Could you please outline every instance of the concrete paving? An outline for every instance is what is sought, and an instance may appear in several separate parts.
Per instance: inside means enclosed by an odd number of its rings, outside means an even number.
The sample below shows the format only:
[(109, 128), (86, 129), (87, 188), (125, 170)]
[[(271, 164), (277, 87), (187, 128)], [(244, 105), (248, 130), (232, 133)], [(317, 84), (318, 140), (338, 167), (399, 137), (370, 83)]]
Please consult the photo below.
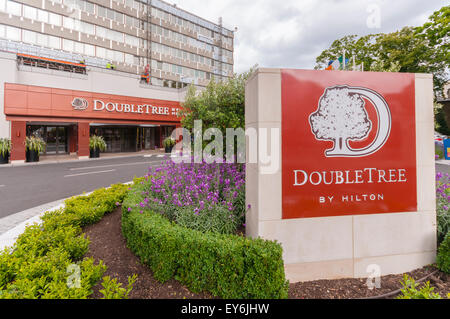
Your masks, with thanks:
[[(65, 205), (64, 202), (67, 199), (63, 199), (53, 202), (49, 203), (32, 208), (26, 210), (0, 219), (0, 251), (8, 247), (12, 247), (20, 234), (22, 234), (27, 226), (37, 223), (38, 225), (41, 221), (41, 217), (47, 212), (54, 211), (64, 208)], [(78, 196), (83, 195), (87, 196), (92, 193), (85, 193)], [(123, 184), (132, 184), (132, 181), (131, 181)]]
[(19, 235), (23, 233), (26, 227), (35, 223), (40, 223), (41, 221), (40, 217), (47, 211), (53, 211), (64, 207), (64, 200), (58, 201), (39, 206), (31, 209), (0, 219), (0, 251), (8, 247), (13, 246)]
[(437, 161), (436, 162), (436, 170), (437, 172), (448, 173), (450, 174), (450, 160), (439, 160)]

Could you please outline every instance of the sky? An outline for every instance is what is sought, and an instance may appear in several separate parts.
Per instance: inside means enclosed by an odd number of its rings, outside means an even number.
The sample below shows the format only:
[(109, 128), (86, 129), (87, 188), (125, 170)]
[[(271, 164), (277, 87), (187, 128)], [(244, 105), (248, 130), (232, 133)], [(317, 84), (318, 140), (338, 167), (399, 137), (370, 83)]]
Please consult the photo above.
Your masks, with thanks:
[(331, 45), (333, 41), (344, 36), (353, 34), (364, 35), (383, 32), (384, 33), (398, 30), (405, 26), (418, 26), (423, 24), (433, 12), (448, 4), (450, 0), (165, 0), (212, 22), (218, 22), (219, 17), (223, 17), (223, 26), (231, 30), (237, 29), (235, 36), (235, 72), (242, 73), (256, 64), (262, 67), (310, 69), (314, 68), (316, 57)]

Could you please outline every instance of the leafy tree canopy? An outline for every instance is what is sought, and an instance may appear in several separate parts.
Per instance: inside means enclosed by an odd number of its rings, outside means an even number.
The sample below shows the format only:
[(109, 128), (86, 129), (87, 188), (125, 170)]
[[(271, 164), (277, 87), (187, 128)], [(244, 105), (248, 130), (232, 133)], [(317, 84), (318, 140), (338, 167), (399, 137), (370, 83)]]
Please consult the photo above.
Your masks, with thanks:
[(185, 101), (183, 105), (183, 109), (179, 114), (182, 118), (181, 123), (186, 129), (193, 130), (195, 120), (202, 120), (203, 130), (210, 128), (217, 128), (225, 132), (226, 128), (245, 128), (245, 83), (253, 71), (253, 68), (249, 71), (235, 76), (224, 82), (216, 82), (212, 79), (205, 90), (197, 92), (193, 84), (189, 87)]
[(436, 97), (440, 97), (445, 83), (449, 80), (450, 52), (450, 6), (446, 6), (432, 14), (424, 25), (419, 27), (405, 27), (398, 31), (385, 34), (373, 34), (360, 37), (356, 35), (350, 35), (334, 41), (330, 47), (322, 52), (316, 59), (316, 69), (324, 69), (329, 61), (333, 60), (342, 55), (344, 48), (348, 57), (355, 56), (356, 64), (364, 63), (364, 70), (369, 71), (392, 71), (416, 73), (432, 73), (434, 77), (434, 87)]

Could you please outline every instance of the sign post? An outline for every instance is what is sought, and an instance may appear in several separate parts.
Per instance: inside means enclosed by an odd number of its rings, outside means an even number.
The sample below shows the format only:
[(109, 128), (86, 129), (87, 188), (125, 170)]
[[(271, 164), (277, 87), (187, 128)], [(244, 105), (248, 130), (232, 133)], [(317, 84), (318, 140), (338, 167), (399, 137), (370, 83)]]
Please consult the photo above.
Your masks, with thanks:
[(247, 236), (278, 240), (283, 247), (286, 276), (292, 282), (308, 280), (370, 276), (369, 266), (378, 265), (382, 275), (406, 272), (434, 262), (436, 251), (434, 147), (432, 143), (433, 129), (433, 95), (431, 75), (421, 74), (297, 70), (259, 69), (249, 80), (246, 87), (246, 128), (256, 128), (259, 133), (258, 149), (270, 149), (268, 145), (274, 141), (263, 139), (262, 131), (278, 129), (281, 134), (276, 135), (281, 160), (278, 169), (268, 173), (264, 168), (268, 162), (260, 159), (255, 163), (247, 162), (247, 203), (251, 208), (247, 215)]

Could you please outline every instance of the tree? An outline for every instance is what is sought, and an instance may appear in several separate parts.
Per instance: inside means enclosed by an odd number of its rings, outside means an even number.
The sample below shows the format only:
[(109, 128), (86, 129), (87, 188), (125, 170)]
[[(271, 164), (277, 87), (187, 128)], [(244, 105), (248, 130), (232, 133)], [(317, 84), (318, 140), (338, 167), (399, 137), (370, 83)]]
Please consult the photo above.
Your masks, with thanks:
[(189, 87), (183, 107), (183, 110), (179, 113), (182, 118), (181, 123), (184, 128), (191, 130), (193, 129), (195, 120), (202, 120), (202, 125), (204, 130), (211, 128), (218, 128), (224, 131), (227, 128), (245, 128), (245, 83), (253, 71), (253, 68), (249, 71), (235, 76), (224, 82), (216, 82), (212, 79), (204, 91), (197, 92), (194, 85)]
[(371, 129), (372, 124), (368, 117), (367, 113), (364, 107), (365, 103), (363, 99), (357, 94), (349, 94), (347, 87), (334, 87), (332, 88), (327, 88), (320, 100), (318, 110), (310, 116), (310, 122), (313, 133), (318, 140), (329, 140), (334, 141), (334, 145), (333, 149), (327, 151), (327, 155), (332, 155), (335, 151), (341, 154), (342, 151), (349, 150), (348, 140), (360, 140), (367, 136)]
[(322, 52), (316, 59), (316, 69), (322, 69), (327, 65), (328, 61), (333, 60), (342, 55), (344, 48), (348, 57), (355, 56), (356, 64), (364, 63), (364, 69), (368, 71), (388, 71), (418, 73), (432, 73), (434, 77), (434, 90), (436, 98), (441, 96), (443, 86), (448, 80), (450, 60), (450, 6), (445, 6), (431, 15), (426, 23), (419, 27), (405, 27), (398, 31), (386, 34), (373, 34), (360, 37), (356, 35), (350, 35), (334, 41), (330, 47)]
[(316, 64), (315, 69), (323, 69), (327, 66), (329, 61), (337, 59), (342, 55), (344, 50), (346, 51), (346, 57), (349, 58), (354, 55), (356, 64), (364, 63), (364, 67), (370, 68), (376, 57), (373, 46), (379, 34), (372, 34), (366, 36), (360, 37), (353, 35), (346, 36), (333, 42), (329, 49), (323, 51), (316, 59)]
[[(197, 92), (194, 86), (189, 87), (183, 108), (179, 115), (182, 117), (181, 122), (182, 126), (190, 131), (194, 131), (194, 121), (198, 120), (202, 120), (202, 136), (205, 136), (205, 131), (212, 128), (219, 129), (225, 137), (227, 129), (245, 129), (245, 85), (247, 80), (253, 72), (254, 67), (247, 72), (234, 76), (226, 81), (222, 82), (216, 82), (212, 79), (205, 90)], [(245, 138), (236, 138), (228, 140), (227, 138), (227, 143), (223, 143), (223, 154), (227, 154), (227, 147), (234, 150), (234, 155), (240, 159), (245, 158)], [(208, 150), (208, 140), (203, 140), (202, 146), (204, 150)], [(218, 150), (212, 146), (213, 149)]]
[(438, 72), (434, 72), (434, 80), (436, 95), (441, 97), (444, 84), (448, 81), (449, 68), (450, 64), (450, 6), (445, 6), (431, 15), (428, 22), (415, 30), (417, 36), (423, 38), (427, 42), (427, 46), (434, 49), (428, 52), (432, 55), (428, 58), (433, 61), (435, 68)]

